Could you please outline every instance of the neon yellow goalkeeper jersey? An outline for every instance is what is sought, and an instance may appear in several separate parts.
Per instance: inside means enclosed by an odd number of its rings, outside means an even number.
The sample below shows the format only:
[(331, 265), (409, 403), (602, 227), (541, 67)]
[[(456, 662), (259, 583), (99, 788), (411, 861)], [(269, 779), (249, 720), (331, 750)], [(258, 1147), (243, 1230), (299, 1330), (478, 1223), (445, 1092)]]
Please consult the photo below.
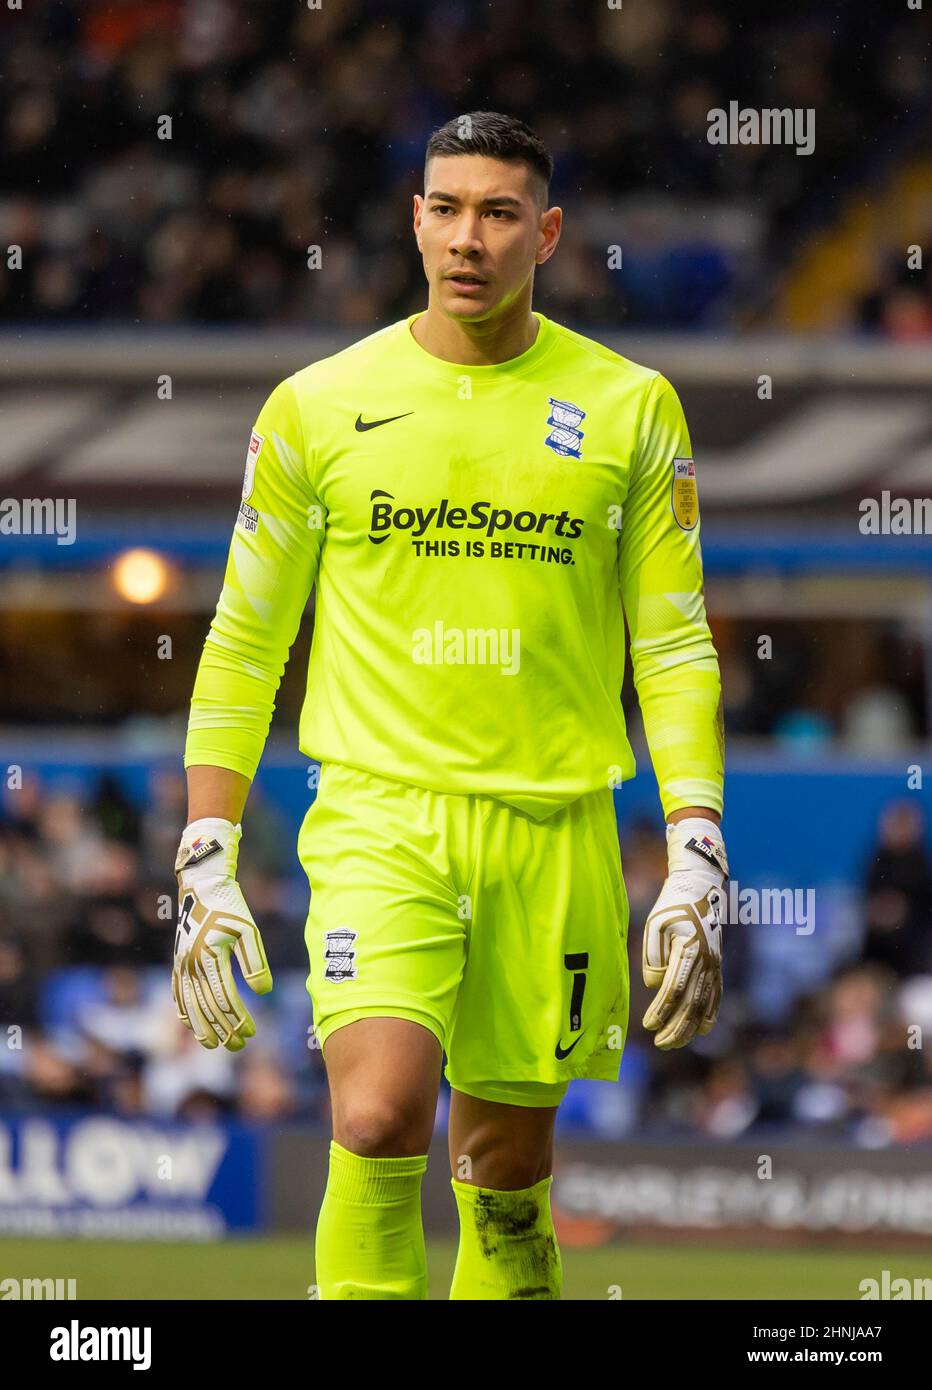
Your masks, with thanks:
[(277, 689), (310, 592), (316, 583), (315, 623), (298, 741), (304, 754), (439, 791), (493, 796), (541, 818), (590, 790), (629, 778), (635, 771), (620, 698), (624, 663), (623, 608), (629, 625), (634, 678), (665, 814), (686, 805), (723, 806), (719, 669), (704, 610), (696, 480), (687, 428), (677, 395), (662, 376), (535, 312), (540, 330), (528, 351), (499, 365), (465, 366), (437, 359), (411, 335), (415, 314), (295, 373), (276, 387), (261, 410), (249, 443), (243, 492), (220, 599), (198, 667), (184, 765), (213, 764), (253, 777), (266, 739)]

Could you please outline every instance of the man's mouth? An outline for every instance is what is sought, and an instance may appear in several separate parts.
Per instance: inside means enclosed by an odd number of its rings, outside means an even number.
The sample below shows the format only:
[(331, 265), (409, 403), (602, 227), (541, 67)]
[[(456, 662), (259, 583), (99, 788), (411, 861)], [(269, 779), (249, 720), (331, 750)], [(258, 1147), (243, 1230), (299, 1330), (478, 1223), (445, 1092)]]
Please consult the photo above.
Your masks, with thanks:
[(458, 285), (481, 285), (485, 283), (482, 277), (470, 272), (454, 272), (445, 277)]

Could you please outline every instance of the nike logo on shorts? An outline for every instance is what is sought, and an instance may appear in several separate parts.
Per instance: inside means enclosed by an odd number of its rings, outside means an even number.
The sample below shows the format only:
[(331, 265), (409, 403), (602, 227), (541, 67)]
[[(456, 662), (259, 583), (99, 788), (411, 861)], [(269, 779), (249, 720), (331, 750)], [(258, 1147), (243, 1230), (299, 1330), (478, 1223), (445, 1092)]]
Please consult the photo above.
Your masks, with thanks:
[(562, 1048), (558, 1040), (555, 1050), (555, 1056), (557, 1060), (563, 1060), (569, 1055), (581, 1039), (582, 1033), (566, 1049)]

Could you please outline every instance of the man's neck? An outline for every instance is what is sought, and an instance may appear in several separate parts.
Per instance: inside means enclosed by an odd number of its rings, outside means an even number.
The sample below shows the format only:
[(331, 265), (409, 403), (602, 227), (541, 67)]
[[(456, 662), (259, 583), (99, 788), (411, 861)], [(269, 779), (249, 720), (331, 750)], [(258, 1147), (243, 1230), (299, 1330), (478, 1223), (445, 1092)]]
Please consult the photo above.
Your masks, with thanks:
[(474, 323), (462, 322), (451, 318), (431, 306), (412, 325), (411, 332), (420, 346), (433, 355), (445, 361), (469, 366), (493, 365), (505, 362), (524, 353), (535, 343), (539, 330), (539, 322), (531, 312), (529, 304), (522, 303), (518, 312), (507, 313), (495, 319)]

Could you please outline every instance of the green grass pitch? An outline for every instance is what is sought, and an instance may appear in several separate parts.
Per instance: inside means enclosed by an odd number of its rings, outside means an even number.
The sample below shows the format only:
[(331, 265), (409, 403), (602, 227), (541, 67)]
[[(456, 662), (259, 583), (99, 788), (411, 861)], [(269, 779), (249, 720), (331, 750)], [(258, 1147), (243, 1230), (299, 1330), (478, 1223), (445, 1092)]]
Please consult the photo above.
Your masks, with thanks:
[[(606, 1300), (614, 1296), (632, 1300), (702, 1299), (859, 1299), (859, 1281), (890, 1269), (895, 1277), (929, 1277), (929, 1261), (917, 1253), (876, 1249), (737, 1250), (708, 1246), (617, 1244), (594, 1250), (563, 1249), (564, 1298), (572, 1300)], [(311, 1238), (275, 1237), (235, 1240), (214, 1244), (0, 1240), (0, 1278), (76, 1278), (78, 1299), (231, 1299), (307, 1299), (314, 1276)], [(455, 1256), (454, 1241), (429, 1242), (430, 1298), (446, 1300)]]

